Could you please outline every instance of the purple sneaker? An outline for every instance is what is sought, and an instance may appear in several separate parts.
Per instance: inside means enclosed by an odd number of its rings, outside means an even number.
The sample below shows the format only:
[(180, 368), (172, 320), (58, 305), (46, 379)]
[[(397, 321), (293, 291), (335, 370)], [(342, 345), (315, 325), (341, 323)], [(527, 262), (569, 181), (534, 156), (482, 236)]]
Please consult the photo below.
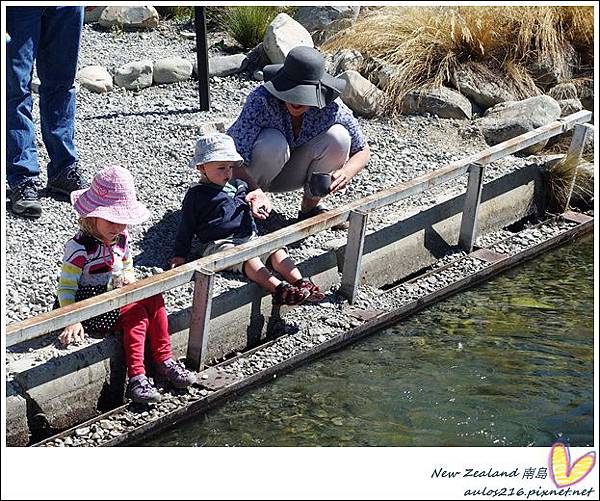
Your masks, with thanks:
[(155, 403), (161, 401), (161, 395), (144, 374), (141, 374), (130, 378), (127, 387), (125, 396), (136, 403)]
[(168, 380), (174, 387), (182, 389), (182, 388), (186, 388), (197, 381), (196, 375), (183, 367), (183, 365), (172, 359), (168, 359), (164, 363), (158, 364), (156, 374), (158, 379)]

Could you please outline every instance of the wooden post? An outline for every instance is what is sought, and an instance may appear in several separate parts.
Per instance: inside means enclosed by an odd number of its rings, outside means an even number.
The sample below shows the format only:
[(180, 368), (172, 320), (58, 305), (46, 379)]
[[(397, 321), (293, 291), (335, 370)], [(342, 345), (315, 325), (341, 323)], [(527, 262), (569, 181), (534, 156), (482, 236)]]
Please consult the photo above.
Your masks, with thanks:
[(578, 164), (586, 142), (589, 133), (593, 130), (593, 126), (589, 124), (575, 124), (573, 136), (567, 153), (562, 162), (569, 165), (572, 161), (576, 167), (573, 170), (573, 175), (568, 188), (564, 206), (560, 212), (564, 212), (568, 210), (577, 175)]
[(186, 364), (189, 369), (196, 371), (202, 370), (205, 364), (209, 334), (209, 325), (211, 313), (213, 284), (214, 282), (214, 273), (203, 269), (196, 270), (194, 278), (195, 282), (192, 309), (192, 314), (189, 332), (188, 345), (186, 359)]
[(197, 74), (199, 85), (199, 99), (201, 111), (209, 111), (210, 107), (209, 80), (208, 54), (206, 32), (205, 7), (194, 7), (194, 19), (196, 38), (197, 66)]
[(357, 291), (359, 285), (365, 233), (368, 219), (368, 213), (358, 210), (353, 210), (350, 215), (350, 223), (344, 259), (342, 281), (340, 291), (349, 301), (350, 304), (354, 304)]
[(464, 206), (462, 216), (459, 238), (459, 245), (468, 253), (472, 252), (477, 233), (477, 217), (479, 208), (482, 189), (484, 168), (482, 164), (474, 163), (469, 165), (469, 174)]

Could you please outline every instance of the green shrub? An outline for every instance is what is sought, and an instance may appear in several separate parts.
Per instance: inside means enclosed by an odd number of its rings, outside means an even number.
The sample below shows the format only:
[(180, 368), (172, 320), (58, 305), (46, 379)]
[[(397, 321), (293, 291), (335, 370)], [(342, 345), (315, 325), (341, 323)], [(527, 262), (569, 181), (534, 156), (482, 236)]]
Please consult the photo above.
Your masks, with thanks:
[(159, 14), (162, 18), (170, 19), (174, 19), (178, 21), (185, 21), (192, 20), (194, 15), (194, 7), (180, 6), (157, 6), (156, 9)]
[(229, 6), (223, 8), (218, 17), (218, 22), (221, 28), (225, 31), (240, 44), (243, 48), (253, 48), (263, 40), (267, 27), (276, 16), (282, 12), (292, 15), (296, 8), (271, 6)]

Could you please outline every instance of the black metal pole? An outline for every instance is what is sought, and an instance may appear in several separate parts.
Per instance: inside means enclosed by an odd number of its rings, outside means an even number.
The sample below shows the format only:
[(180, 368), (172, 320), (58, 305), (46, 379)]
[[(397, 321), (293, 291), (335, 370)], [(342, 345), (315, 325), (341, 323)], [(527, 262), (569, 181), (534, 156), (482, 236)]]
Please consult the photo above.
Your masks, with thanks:
[(206, 28), (205, 7), (194, 7), (194, 18), (196, 38), (197, 66), (197, 73), (199, 85), (199, 99), (201, 111), (209, 111), (210, 107), (209, 79), (208, 56), (208, 51), (206, 33)]

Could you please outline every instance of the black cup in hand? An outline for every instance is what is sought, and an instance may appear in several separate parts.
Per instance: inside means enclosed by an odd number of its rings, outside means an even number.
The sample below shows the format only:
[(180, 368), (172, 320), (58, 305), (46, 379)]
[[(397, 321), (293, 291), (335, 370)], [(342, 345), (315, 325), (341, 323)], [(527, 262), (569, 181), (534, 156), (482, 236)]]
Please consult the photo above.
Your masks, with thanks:
[(323, 197), (329, 194), (330, 190), (331, 182), (331, 178), (330, 174), (326, 173), (313, 173), (310, 179), (309, 184), (309, 188), (312, 195), (316, 197)]

